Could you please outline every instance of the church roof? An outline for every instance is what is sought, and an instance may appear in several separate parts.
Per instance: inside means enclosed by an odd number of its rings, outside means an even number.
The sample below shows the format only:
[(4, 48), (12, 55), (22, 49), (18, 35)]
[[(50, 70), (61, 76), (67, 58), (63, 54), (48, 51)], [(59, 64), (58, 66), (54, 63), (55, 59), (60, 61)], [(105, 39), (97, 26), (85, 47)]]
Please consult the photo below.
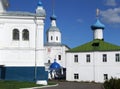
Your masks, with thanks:
[(93, 30), (99, 28), (100, 28), (104, 29), (105, 27), (105, 25), (101, 23), (99, 19), (97, 19), (96, 23), (91, 26), (91, 27)]
[(115, 45), (104, 41), (102, 40), (96, 40), (98, 39), (94, 40), (90, 42), (86, 43), (82, 45), (69, 50), (69, 51), (66, 52), (84, 52), (97, 51), (120, 51), (120, 46)]
[(55, 26), (51, 26), (47, 31), (48, 32), (56, 32), (54, 31), (60, 32), (59, 28)]
[[(66, 46), (66, 45), (59, 43), (53, 42), (49, 42), (44, 44), (46, 45), (44, 46)], [(68, 46), (68, 48), (69, 48), (69, 47)]]
[(58, 64), (55, 60), (54, 63), (51, 64), (50, 67), (51, 70), (57, 70), (61, 68), (60, 64)]
[(9, 12), (0, 13), (0, 16), (32, 16), (45, 17), (45, 14), (43, 13), (38, 14), (34, 13), (27, 12), (17, 11), (7, 11)]

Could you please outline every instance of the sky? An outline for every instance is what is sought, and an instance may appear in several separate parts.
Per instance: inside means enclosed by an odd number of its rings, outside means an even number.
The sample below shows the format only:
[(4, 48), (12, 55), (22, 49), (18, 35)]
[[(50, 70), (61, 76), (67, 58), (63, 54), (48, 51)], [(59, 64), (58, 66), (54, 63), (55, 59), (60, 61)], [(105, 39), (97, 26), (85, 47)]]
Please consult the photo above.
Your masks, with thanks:
[[(52, 14), (53, 6), (54, 8), (54, 12), (57, 17), (57, 26), (60, 30), (62, 34), (62, 43), (67, 45), (72, 48), (76, 47), (83, 44), (93, 40), (93, 32), (91, 29), (91, 24), (92, 26), (95, 22), (96, 24), (96, 9), (98, 8), (100, 9), (100, 13), (99, 18), (102, 24), (103, 23), (105, 25), (104, 34), (104, 40), (113, 44), (119, 45), (120, 47), (120, 0), (41, 0), (43, 4), (43, 6), (46, 11), (45, 27), (44, 32), (45, 36), (44, 38), (46, 43), (46, 32), (50, 26), (51, 20), (50, 22), (50, 17)], [(23, 11), (28, 12), (35, 13), (35, 9), (37, 8), (37, 4), (39, 0), (9, 0), (9, 8), (6, 10), (11, 11)], [(53, 3), (54, 1), (54, 5)]]

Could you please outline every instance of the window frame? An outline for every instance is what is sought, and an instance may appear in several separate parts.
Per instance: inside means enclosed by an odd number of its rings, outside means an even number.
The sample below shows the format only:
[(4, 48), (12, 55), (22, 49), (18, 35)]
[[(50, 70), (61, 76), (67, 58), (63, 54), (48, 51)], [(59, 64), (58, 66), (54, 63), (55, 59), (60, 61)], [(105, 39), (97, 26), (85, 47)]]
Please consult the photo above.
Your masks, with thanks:
[(78, 73), (74, 73), (74, 79), (77, 80), (79, 79), (79, 74)]
[(51, 41), (53, 41), (53, 36), (51, 36)]
[(103, 61), (103, 62), (107, 62), (107, 54), (104, 54), (102, 55), (103, 59), (102, 57)]
[(20, 34), (19, 29), (15, 28), (14, 30), (13, 28), (12, 35), (13, 37), (11, 38), (15, 41), (19, 41), (20, 39)]
[(61, 55), (58, 55), (58, 59), (60, 62), (61, 58)]
[(108, 74), (103, 74), (105, 82), (107, 79), (108, 81)]
[(120, 54), (118, 53), (116, 54), (115, 55), (115, 60), (116, 62), (120, 62)]
[(74, 55), (74, 63), (78, 63), (78, 55)]
[(25, 41), (29, 41), (29, 30), (27, 29), (23, 29), (22, 34), (22, 40)]
[(91, 59), (90, 54), (87, 54), (86, 57), (86, 62), (89, 63), (91, 62)]

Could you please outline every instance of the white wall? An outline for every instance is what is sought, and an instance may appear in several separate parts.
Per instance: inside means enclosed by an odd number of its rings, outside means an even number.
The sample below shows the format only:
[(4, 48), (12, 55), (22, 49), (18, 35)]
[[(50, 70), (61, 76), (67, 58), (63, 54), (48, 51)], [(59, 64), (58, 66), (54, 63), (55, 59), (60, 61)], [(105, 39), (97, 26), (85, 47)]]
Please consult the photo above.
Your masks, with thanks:
[[(49, 32), (48, 35), (48, 42), (54, 42), (61, 43), (61, 33), (57, 31), (53, 32), (55, 31), (51, 32)], [(53, 38), (53, 40), (51, 40), (51, 35)], [(58, 37), (58, 40), (56, 40), (56, 37)]]
[[(48, 60), (50, 60), (52, 64), (54, 61), (55, 58), (56, 60), (62, 67), (66, 68), (66, 50), (67, 50), (69, 49), (65, 46), (45, 46), (45, 63), (48, 63)], [(58, 55), (61, 55), (61, 60), (58, 60)], [(50, 48), (50, 52), (48, 51)]]
[[(67, 53), (66, 58), (67, 56), (67, 76), (66, 76), (68, 81), (88, 81), (103, 82), (104, 80), (104, 76), (102, 75), (107, 74), (108, 74), (108, 78), (110, 79), (111, 77), (115, 77), (120, 78), (120, 69), (119, 71), (120, 66), (120, 62), (116, 62), (115, 59), (115, 54), (118, 53), (120, 54), (120, 51), (112, 51), (110, 52), (88, 52), (72, 53)], [(86, 54), (90, 54), (91, 56), (91, 62), (89, 63), (86, 62)], [(79, 61), (78, 63), (74, 63), (74, 55), (78, 55), (79, 57)], [(103, 62), (102, 56), (103, 54), (107, 54), (107, 62)], [(79, 79), (77, 80), (74, 79), (74, 73), (78, 73), (79, 75)]]
[[(20, 16), (0, 16), (0, 63), (1, 61), (0, 65), (11, 66), (34, 66), (36, 61), (37, 66), (44, 66), (44, 58), (43, 51), (44, 53), (43, 42), (43, 34), (44, 24), (43, 19), (38, 18), (37, 22), (39, 22), (39, 28), (37, 28), (37, 26), (34, 20), (34, 15), (33, 17), (29, 17), (25, 16), (24, 17)], [(20, 32), (20, 40), (17, 41), (13, 40), (13, 35), (12, 37), (13, 29), (17, 28)], [(22, 32), (24, 29), (28, 29), (29, 31), (29, 40), (27, 41), (22, 40)], [(40, 41), (41, 42), (36, 42), (36, 41)]]

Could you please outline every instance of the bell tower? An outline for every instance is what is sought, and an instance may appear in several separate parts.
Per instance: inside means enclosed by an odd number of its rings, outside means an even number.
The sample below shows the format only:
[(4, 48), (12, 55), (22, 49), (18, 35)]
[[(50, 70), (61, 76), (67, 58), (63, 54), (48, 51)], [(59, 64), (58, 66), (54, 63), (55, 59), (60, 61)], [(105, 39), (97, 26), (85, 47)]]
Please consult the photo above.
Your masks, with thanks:
[(61, 44), (61, 33), (59, 29), (56, 24), (56, 17), (54, 13), (50, 18), (51, 20), (51, 27), (48, 29), (47, 34), (47, 41), (48, 43), (52, 43)]

